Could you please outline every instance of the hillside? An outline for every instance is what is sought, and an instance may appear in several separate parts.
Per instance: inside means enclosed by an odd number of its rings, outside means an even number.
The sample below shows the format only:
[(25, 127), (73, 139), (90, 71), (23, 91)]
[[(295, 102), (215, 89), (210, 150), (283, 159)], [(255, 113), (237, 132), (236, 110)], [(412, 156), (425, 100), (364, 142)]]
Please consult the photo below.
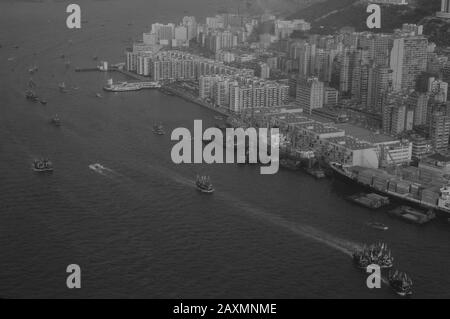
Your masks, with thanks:
[[(345, 26), (349, 26), (353, 27), (358, 31), (367, 31), (366, 20), (369, 14), (366, 13), (367, 3), (356, 0), (329, 0), (321, 3), (314, 4), (307, 8), (299, 11), (290, 16), (290, 18), (302, 18), (312, 23), (313, 31), (321, 33), (331, 33)], [(396, 28), (401, 27), (403, 23), (417, 23), (427, 16), (433, 15), (440, 9), (440, 0), (417, 0), (415, 5), (411, 4), (406, 6), (386, 5), (380, 5), (382, 8), (382, 28), (374, 31), (383, 32), (390, 32)]]

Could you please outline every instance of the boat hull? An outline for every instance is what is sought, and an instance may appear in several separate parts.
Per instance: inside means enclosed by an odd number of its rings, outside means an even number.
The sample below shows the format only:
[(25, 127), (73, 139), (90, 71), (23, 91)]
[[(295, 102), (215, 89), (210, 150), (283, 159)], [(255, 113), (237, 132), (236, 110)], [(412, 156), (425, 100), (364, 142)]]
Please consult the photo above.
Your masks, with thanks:
[(210, 189), (208, 190), (197, 187), (197, 190), (201, 192), (201, 193), (210, 194), (214, 193), (215, 189)]

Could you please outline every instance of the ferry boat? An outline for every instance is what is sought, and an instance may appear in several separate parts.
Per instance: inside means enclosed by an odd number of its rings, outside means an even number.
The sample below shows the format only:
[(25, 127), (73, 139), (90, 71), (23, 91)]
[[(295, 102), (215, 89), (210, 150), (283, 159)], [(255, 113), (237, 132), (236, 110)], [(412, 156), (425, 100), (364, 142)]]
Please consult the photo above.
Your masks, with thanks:
[(391, 268), (393, 265), (394, 258), (392, 257), (391, 252), (387, 247), (386, 243), (378, 243), (365, 248), (359, 251), (355, 251), (353, 254), (353, 262), (358, 268), (365, 269), (371, 264), (375, 264), (380, 266), (380, 268)]
[[(388, 187), (382, 188), (372, 186), (371, 180), (365, 180), (359, 176), (363, 174), (359, 173), (366, 169), (359, 167), (350, 167), (334, 162), (330, 163), (330, 167), (336, 176), (342, 178), (347, 181), (360, 185), (375, 192), (415, 205), (428, 209), (434, 209), (432, 210), (450, 214), (450, 183), (441, 187), (436, 195), (437, 200), (436, 204), (414, 197), (407, 193), (402, 194), (389, 189)], [(396, 176), (392, 176), (393, 179)]]
[(121, 83), (114, 84), (112, 80), (110, 79), (107, 84), (103, 89), (106, 91), (113, 92), (118, 92), (137, 91), (143, 89), (147, 89), (160, 88), (162, 85), (158, 82), (153, 81), (151, 82), (134, 82), (130, 83), (126, 82), (119, 82)]
[(390, 287), (394, 290), (396, 294), (403, 297), (412, 295), (413, 291), (412, 290), (413, 283), (411, 279), (406, 273), (396, 270), (395, 272), (391, 271), (389, 273), (389, 277), (388, 279)]
[(33, 170), (36, 172), (52, 172), (53, 170), (53, 166), (52, 162), (47, 159), (36, 159), (33, 164)]
[(196, 182), (196, 186), (198, 190), (204, 193), (208, 193), (210, 194), (214, 192), (215, 190), (210, 180), (209, 176), (198, 176), (197, 174)]
[(152, 130), (154, 134), (159, 135), (164, 135), (165, 133), (164, 128), (162, 124), (156, 124), (153, 126), (153, 130)]

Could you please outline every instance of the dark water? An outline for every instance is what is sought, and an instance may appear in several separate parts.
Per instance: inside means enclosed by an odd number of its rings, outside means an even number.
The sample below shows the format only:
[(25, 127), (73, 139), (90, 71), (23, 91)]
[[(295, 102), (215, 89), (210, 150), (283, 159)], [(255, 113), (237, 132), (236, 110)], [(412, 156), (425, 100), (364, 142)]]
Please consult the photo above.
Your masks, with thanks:
[[(53, 297), (220, 298), (270, 298), (331, 297), (396, 298), (386, 286), (374, 292), (366, 288), (364, 275), (352, 266), (350, 256), (353, 248), (382, 239), (391, 246), (399, 268), (409, 273), (415, 281), (416, 297), (450, 297), (450, 227), (442, 222), (418, 227), (352, 205), (342, 198), (353, 190), (340, 182), (329, 180), (318, 181), (304, 174), (281, 171), (275, 176), (261, 176), (258, 168), (230, 165), (174, 165), (170, 159), (171, 136), (154, 136), (151, 131), (154, 122), (163, 122), (169, 132), (176, 127), (193, 127), (193, 119), (202, 119), (209, 125), (214, 125), (213, 113), (198, 106), (154, 91), (119, 94), (104, 94), (103, 100), (95, 97), (109, 76), (120, 79), (118, 74), (76, 73), (65, 68), (61, 53), (75, 66), (92, 66), (94, 55), (112, 62), (122, 61), (125, 47), (153, 22), (177, 19), (186, 14), (203, 15), (216, 12), (221, 1), (138, 1), (81, 1), (83, 20), (87, 20), (80, 31), (65, 30), (65, 3), (1, 2), (0, 9), (0, 149), (0, 297)], [(25, 101), (23, 94), (30, 76), (26, 70), (36, 63), (40, 70), (32, 77), (38, 85), (37, 92), (50, 102), (45, 106)], [(213, 196), (201, 196), (192, 185), (193, 178), (199, 172), (211, 175), (217, 190)], [(65, 285), (67, 264), (79, 264), (82, 269), (82, 290), (69, 291)], [(52, 158), (56, 169), (52, 175), (35, 175), (30, 168), (30, 161), (41, 156)], [(364, 226), (371, 219), (390, 225), (390, 231), (382, 233)], [(47, 123), (56, 112), (62, 118), (63, 126), (57, 129)], [(57, 84), (64, 80), (69, 88), (68, 94), (58, 93)], [(97, 162), (105, 168), (95, 171), (88, 167)]]

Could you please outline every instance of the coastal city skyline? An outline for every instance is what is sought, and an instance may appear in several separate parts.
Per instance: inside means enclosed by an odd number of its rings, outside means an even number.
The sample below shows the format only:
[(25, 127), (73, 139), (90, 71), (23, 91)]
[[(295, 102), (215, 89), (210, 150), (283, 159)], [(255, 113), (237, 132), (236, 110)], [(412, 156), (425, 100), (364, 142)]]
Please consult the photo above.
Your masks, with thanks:
[[(224, 10), (211, 3), (202, 7), (202, 0), (178, 6), (177, 0), (154, 4), (157, 10), (143, 14), (149, 4), (136, 0), (133, 6), (120, 1), (107, 13), (104, 4), (80, 1), (80, 5), (55, 4), (44, 19), (42, 3), (1, 4), (11, 17), (23, 10), (39, 31), (35, 37), (30, 26), (19, 30), (17, 21), (3, 18), (4, 28), (0, 35), (1, 76), (4, 80), (5, 105), (0, 113), (3, 160), (0, 169), (6, 179), (0, 190), (4, 204), (4, 235), (0, 237), (8, 256), (0, 272), (0, 297), (37, 297), (114, 298), (119, 297), (188, 299), (193, 298), (449, 298), (448, 292), (437, 283), (450, 281), (441, 265), (448, 265), (447, 250), (450, 219), (450, 106), (448, 88), (450, 81), (450, 45), (443, 34), (450, 23), (450, 1), (434, 0), (432, 10), (422, 1), (387, 0), (354, 2), (334, 8), (327, 0), (289, 4), (280, 0), (280, 11), (275, 13), (273, 1), (246, 1)], [(398, 9), (429, 13), (388, 29), (386, 18)], [(50, 264), (36, 263), (45, 275), (20, 286), (15, 283), (28, 275), (25, 264), (48, 258)], [(348, 12), (364, 11), (362, 26), (353, 21), (334, 27), (330, 21)], [(8, 174), (8, 165), (29, 167), (16, 176)], [(350, 265), (336, 271), (327, 260)], [(299, 6), (294, 14), (285, 8)], [(32, 292), (31, 285), (44, 286)], [(27, 233), (23, 240), (14, 234)], [(64, 25), (61, 31), (51, 25)]]

